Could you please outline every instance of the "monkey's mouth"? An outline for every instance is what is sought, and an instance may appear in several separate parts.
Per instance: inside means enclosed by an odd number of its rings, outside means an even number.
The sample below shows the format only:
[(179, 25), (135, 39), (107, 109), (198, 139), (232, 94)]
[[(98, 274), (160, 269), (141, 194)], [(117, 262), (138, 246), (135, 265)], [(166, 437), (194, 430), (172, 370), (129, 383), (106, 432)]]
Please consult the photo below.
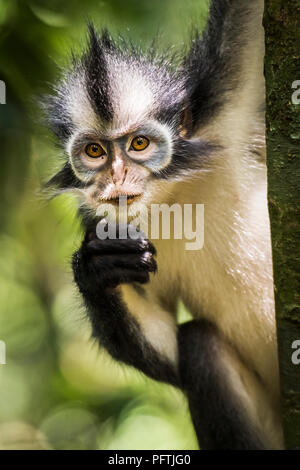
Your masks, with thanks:
[(105, 200), (106, 203), (119, 204), (117, 205), (124, 203), (126, 200), (127, 205), (131, 204), (141, 199), (142, 195), (143, 194), (125, 194), (117, 197), (113, 197)]

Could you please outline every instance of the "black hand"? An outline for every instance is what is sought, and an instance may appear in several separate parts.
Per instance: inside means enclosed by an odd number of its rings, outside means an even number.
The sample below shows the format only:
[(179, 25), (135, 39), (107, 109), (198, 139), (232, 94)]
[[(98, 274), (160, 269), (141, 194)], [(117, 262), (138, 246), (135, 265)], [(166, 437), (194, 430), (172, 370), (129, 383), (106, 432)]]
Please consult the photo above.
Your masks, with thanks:
[(86, 235), (81, 247), (73, 256), (73, 268), (75, 280), (78, 285), (81, 292), (85, 294), (95, 294), (123, 283), (130, 283), (134, 282), (145, 283), (149, 281), (149, 273), (157, 271), (157, 266), (154, 259), (155, 249), (151, 242), (141, 233), (138, 239), (134, 240), (129, 238), (125, 239), (110, 239), (100, 240), (96, 235), (96, 231), (90, 231)]
[(156, 271), (157, 267), (154, 258), (155, 250), (152, 244), (141, 234), (137, 240), (127, 239), (101, 240), (97, 238), (95, 231), (88, 231), (80, 249), (73, 255), (73, 262), (74, 278), (83, 296), (87, 309), (87, 313), (91, 322), (93, 335), (99, 341), (116, 360), (124, 362), (137, 368), (152, 378), (178, 386), (177, 373), (173, 365), (156, 351), (147, 340), (136, 318), (132, 315), (123, 301), (121, 293), (114, 288), (120, 284), (137, 282), (144, 283), (149, 280), (149, 273)]

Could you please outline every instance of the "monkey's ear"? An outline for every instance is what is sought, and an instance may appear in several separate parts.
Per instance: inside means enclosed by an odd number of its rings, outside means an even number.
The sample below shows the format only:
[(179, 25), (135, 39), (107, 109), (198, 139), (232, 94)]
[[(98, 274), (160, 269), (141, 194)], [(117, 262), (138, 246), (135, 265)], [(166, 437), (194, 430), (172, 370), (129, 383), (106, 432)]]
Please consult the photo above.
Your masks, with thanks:
[(191, 107), (190, 107), (188, 102), (186, 101), (184, 105), (184, 107), (182, 111), (181, 110), (179, 129), (179, 133), (181, 137), (188, 138), (192, 135), (193, 121), (192, 116), (192, 112)]

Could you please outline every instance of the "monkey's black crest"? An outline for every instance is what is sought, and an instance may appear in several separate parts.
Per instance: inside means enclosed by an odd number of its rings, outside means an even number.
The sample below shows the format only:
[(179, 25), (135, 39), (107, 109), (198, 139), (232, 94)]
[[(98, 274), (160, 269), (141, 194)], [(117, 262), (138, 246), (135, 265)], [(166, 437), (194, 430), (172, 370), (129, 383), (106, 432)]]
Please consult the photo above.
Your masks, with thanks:
[(90, 22), (88, 26), (89, 32), (89, 46), (88, 50), (83, 58), (82, 63), (83, 68), (86, 78), (86, 85), (92, 106), (97, 114), (106, 121), (112, 120), (113, 116), (113, 110), (110, 98), (112, 94), (108, 72), (106, 54), (109, 51), (113, 52), (113, 42), (109, 35), (107, 30), (103, 30), (101, 38), (96, 32), (92, 24)]

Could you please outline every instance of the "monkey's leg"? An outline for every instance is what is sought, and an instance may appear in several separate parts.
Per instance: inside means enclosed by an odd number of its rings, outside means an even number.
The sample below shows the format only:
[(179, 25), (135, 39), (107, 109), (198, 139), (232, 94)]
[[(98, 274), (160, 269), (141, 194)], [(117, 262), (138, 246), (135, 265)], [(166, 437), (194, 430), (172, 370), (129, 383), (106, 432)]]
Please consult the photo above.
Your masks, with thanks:
[[(121, 285), (138, 283), (143, 284), (149, 281), (149, 273), (156, 271), (156, 263), (153, 257), (155, 250), (152, 244), (146, 239), (142, 237), (136, 240), (127, 239), (99, 240), (94, 232), (89, 232), (86, 236), (79, 251), (74, 254), (73, 259), (74, 278), (84, 299), (92, 326), (93, 336), (105, 347), (112, 357), (127, 364), (137, 368), (152, 378), (178, 386), (178, 377), (176, 366), (172, 360), (160, 352), (146, 336), (145, 331), (137, 315), (133, 315), (124, 300)], [(151, 305), (147, 305), (147, 311), (151, 311)], [(173, 334), (176, 343), (176, 329)], [(139, 305), (141, 311), (144, 307)], [(152, 308), (155, 312), (155, 304)]]
[(180, 325), (178, 335), (179, 371), (183, 389), (188, 399), (191, 415), (201, 449), (264, 449), (267, 445), (265, 436), (263, 439), (257, 414), (256, 404), (253, 400), (252, 392), (261, 406), (265, 406), (264, 392), (252, 374), (241, 364), (234, 351), (231, 351), (220, 337), (214, 326), (205, 320), (193, 321)]

